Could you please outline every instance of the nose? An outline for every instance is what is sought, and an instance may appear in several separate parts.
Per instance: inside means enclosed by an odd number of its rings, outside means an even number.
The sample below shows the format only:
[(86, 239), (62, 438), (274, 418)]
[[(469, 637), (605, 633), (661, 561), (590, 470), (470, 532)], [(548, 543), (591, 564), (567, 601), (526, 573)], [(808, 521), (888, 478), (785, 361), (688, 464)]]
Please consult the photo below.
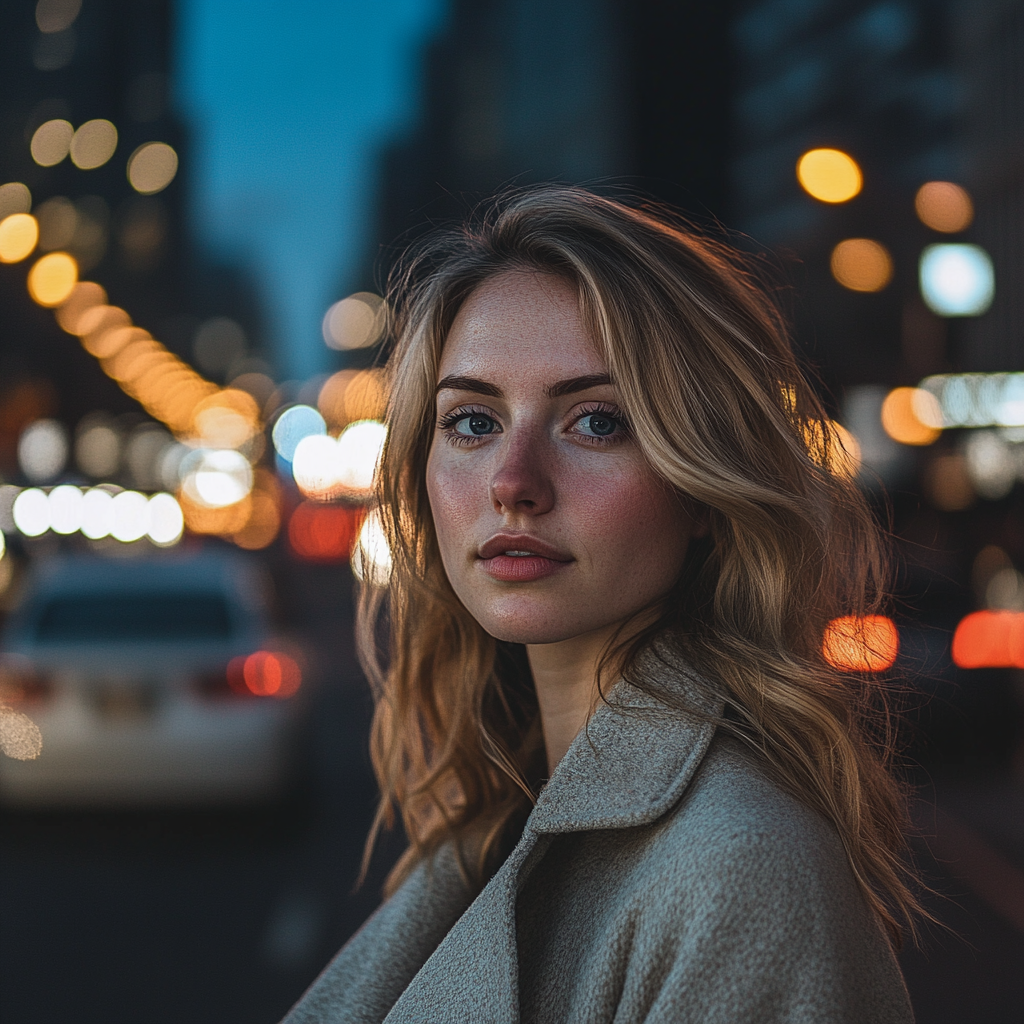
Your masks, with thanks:
[(548, 512), (554, 507), (555, 491), (550, 466), (550, 459), (541, 442), (527, 433), (520, 434), (510, 433), (506, 437), (490, 483), (490, 495), (493, 506), (499, 514), (516, 513), (535, 516)]

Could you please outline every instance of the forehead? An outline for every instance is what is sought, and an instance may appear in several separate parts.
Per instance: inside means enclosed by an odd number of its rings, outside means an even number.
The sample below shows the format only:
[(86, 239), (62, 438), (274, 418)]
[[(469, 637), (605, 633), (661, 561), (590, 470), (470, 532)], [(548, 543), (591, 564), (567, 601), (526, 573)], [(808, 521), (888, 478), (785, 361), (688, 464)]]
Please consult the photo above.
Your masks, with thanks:
[(552, 380), (608, 372), (605, 360), (583, 322), (575, 289), (561, 278), (535, 272), (516, 271), (503, 273), (485, 281), (464, 302), (447, 337), (442, 354), (439, 378), (452, 374), (470, 375), (490, 380), (498, 377), (546, 383)]

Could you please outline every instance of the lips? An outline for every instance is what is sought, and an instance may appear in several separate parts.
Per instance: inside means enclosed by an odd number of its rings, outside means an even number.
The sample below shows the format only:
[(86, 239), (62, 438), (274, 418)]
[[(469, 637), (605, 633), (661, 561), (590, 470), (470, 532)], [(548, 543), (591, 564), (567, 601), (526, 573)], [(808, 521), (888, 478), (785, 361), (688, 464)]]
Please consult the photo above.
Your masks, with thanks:
[(528, 582), (552, 575), (562, 570), (573, 561), (571, 556), (535, 538), (523, 535), (497, 535), (486, 542), (478, 551), (478, 563), (487, 574), (496, 580), (508, 582)]

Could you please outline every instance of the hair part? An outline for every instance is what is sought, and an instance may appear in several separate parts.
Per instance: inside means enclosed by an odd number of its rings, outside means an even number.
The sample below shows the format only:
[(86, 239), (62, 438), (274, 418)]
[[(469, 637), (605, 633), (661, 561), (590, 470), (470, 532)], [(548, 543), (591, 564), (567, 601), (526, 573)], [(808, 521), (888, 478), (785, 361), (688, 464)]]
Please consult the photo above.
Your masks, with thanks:
[(394, 563), (387, 587), (363, 586), (358, 626), (361, 657), (377, 699), (370, 751), (382, 794), (366, 857), (379, 831), (400, 817), (410, 844), (388, 879), (392, 891), (415, 864), (444, 843), (454, 843), (468, 877), (481, 884), (528, 815), (545, 758), (538, 706), (523, 650), (491, 638), (458, 600), (445, 575), (426, 491), (425, 468), (435, 425), (434, 393), (443, 346), (462, 303), (485, 280), (508, 271), (558, 275), (576, 290), (583, 319), (603, 354), (636, 443), (654, 472), (706, 519), (708, 536), (692, 543), (680, 581), (640, 632), (608, 648), (604, 664), (642, 690), (652, 686), (637, 670), (638, 657), (658, 636), (668, 636), (696, 672), (724, 693), (728, 711), (716, 724), (757, 750), (778, 782), (834, 824), (865, 898), (895, 942), (921, 911), (906, 861), (906, 797), (891, 772), (895, 735), (878, 680), (839, 673), (822, 656), (822, 637), (830, 619), (876, 614), (886, 601), (887, 558), (865, 497), (841, 469), (848, 456), (796, 360), (782, 318), (749, 259), (723, 243), (699, 235), (664, 211), (632, 207), (574, 187), (546, 186), (504, 194), (459, 228), (436, 232), (409, 251), (388, 282), (395, 346), (389, 362), (389, 431), (376, 497)]

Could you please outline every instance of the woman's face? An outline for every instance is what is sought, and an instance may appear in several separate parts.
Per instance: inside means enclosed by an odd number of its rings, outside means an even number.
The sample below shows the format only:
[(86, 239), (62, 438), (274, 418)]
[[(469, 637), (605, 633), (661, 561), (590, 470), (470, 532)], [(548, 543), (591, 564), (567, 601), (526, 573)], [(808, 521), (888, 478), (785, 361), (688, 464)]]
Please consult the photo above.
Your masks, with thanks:
[(626, 426), (604, 361), (581, 321), (575, 292), (559, 278), (529, 272), (507, 272), (486, 281), (464, 303), (451, 330), (442, 355), (436, 401), (437, 420), (427, 466), (427, 487), (444, 567), (455, 593), (485, 630), (498, 639), (529, 644), (554, 643), (612, 628), (666, 594), (679, 576), (693, 528), (680, 503), (648, 467)]

